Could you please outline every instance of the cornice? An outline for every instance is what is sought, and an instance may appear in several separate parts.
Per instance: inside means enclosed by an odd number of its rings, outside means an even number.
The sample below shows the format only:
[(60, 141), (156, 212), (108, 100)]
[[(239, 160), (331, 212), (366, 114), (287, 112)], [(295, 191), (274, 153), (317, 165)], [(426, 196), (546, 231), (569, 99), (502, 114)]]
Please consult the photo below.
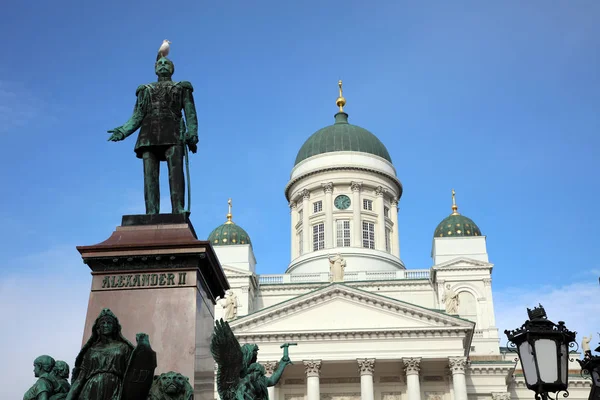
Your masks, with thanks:
[(308, 177), (323, 173), (337, 171), (353, 171), (366, 172), (376, 174), (384, 177), (391, 180), (395, 184), (398, 191), (398, 198), (402, 197), (403, 188), (401, 183), (398, 178), (394, 176), (381, 171), (369, 168), (359, 167), (342, 166), (333, 167), (325, 168), (320, 169), (311, 171), (297, 177), (289, 181), (284, 190), (286, 200), (290, 201), (289, 194), (289, 189), (295, 184), (299, 181)]
[(486, 262), (480, 261), (466, 257), (458, 257), (443, 263), (437, 264), (431, 267), (432, 269), (437, 271), (441, 270), (458, 269), (463, 270), (486, 269), (493, 269), (493, 264)]
[(348, 331), (308, 331), (286, 332), (234, 332), (240, 343), (240, 344), (251, 343), (265, 343), (269, 342), (280, 343), (288, 341), (300, 341), (304, 342), (315, 341), (356, 341), (402, 339), (438, 339), (444, 337), (466, 338), (469, 334), (469, 330), (465, 328), (413, 328), (409, 329), (356, 330)]
[(470, 362), (467, 366), (468, 370), (471, 375), (502, 375), (507, 376), (510, 374), (512, 374), (515, 368), (515, 363), (510, 361), (502, 362), (503, 363), (496, 362), (492, 364), (491, 363), (477, 362)]

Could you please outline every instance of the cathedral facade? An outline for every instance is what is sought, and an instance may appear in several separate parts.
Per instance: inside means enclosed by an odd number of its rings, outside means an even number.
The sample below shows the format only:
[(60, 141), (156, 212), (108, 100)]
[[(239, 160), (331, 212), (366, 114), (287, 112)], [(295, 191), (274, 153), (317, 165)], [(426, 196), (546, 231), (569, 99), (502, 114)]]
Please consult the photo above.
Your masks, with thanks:
[[(256, 274), (256, 262), (250, 237), (232, 218), (231, 207), (225, 223), (213, 230), (209, 237), (232, 288), (215, 308), (215, 318), (227, 319), (240, 344), (255, 343), (260, 347), (259, 358), (268, 374), (273, 372), (282, 353), (282, 343), (298, 343), (289, 350), (294, 365), (288, 366), (278, 385), (269, 389), (270, 400), (476, 400), (532, 399), (534, 394), (526, 388), (516, 355), (502, 346), (507, 340), (499, 331), (495, 321), (492, 285), (493, 266), (488, 255), (485, 236), (475, 222), (460, 213), (453, 194), (450, 213), (433, 231), (431, 267), (420, 269), (407, 269), (402, 261), (399, 237), (398, 205), (403, 189), (387, 149), (374, 134), (349, 122), (340, 83), (339, 110), (332, 125), (319, 130), (309, 137), (299, 151), (285, 193), (290, 209), (290, 262), (284, 273), (275, 275)], [(590, 388), (589, 381), (580, 377), (578, 364), (572, 362), (570, 374), (570, 398), (587, 399)]]

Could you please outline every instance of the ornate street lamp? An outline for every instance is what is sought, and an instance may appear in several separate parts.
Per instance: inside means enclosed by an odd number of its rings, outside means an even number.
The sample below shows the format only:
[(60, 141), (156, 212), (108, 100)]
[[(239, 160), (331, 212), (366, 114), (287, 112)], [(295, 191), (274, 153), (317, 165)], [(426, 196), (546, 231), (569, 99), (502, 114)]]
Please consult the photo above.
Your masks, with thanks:
[(505, 330), (509, 343), (509, 349), (517, 352), (520, 360), (527, 388), (535, 392), (535, 399), (540, 400), (545, 400), (549, 398), (549, 392), (564, 392), (563, 397), (568, 397), (568, 378), (569, 348), (574, 346), (576, 333), (568, 330), (562, 320), (557, 325), (548, 320), (544, 309), (541, 305), (532, 309), (527, 309), (529, 318), (521, 327), (511, 331)]
[[(591, 376), (592, 386), (588, 400), (600, 400), (600, 356), (593, 356), (589, 348), (589, 341), (591, 338), (591, 336), (586, 344), (588, 348), (584, 348), (584, 352), (585, 351), (583, 360), (577, 360), (581, 366), (583, 376)], [(600, 346), (594, 350), (597, 352), (600, 352)], [(582, 347), (586, 347), (584, 344)], [(586, 339), (584, 336), (584, 340)]]

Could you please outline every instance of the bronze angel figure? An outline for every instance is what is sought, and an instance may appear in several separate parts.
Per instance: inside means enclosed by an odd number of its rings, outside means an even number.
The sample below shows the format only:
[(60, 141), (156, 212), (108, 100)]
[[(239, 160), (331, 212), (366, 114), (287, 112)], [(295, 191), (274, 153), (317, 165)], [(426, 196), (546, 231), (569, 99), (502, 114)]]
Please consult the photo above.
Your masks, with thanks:
[(240, 345), (227, 322), (221, 319), (216, 322), (210, 345), (210, 349), (214, 359), (218, 365), (217, 378), (217, 390), (221, 400), (269, 400), (267, 388), (277, 384), (286, 366), (292, 364), (287, 353), (288, 347), (284, 344), (284, 354), (271, 377), (265, 377), (265, 368), (257, 362), (258, 346), (254, 344), (248, 344)]

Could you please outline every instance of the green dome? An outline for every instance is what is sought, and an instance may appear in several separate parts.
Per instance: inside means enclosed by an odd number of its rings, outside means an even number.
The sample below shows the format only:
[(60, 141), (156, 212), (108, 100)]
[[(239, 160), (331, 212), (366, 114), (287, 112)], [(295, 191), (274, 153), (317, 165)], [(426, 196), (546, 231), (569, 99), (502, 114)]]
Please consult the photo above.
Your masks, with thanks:
[(460, 236), (458, 237), (480, 236), (482, 235), (479, 228), (471, 219), (455, 212), (439, 223), (435, 230), (434, 237), (453, 237)]
[(295, 166), (302, 161), (316, 155), (330, 152), (345, 151), (352, 151), (372, 154), (383, 158), (391, 163), (391, 158), (388, 151), (381, 141), (373, 134), (365, 129), (348, 123), (348, 114), (339, 111), (335, 116), (335, 123), (319, 130), (309, 137), (298, 152), (295, 162)]
[(213, 246), (230, 245), (251, 244), (250, 238), (248, 234), (244, 229), (232, 222), (228, 221), (214, 229), (209, 235), (208, 240)]

